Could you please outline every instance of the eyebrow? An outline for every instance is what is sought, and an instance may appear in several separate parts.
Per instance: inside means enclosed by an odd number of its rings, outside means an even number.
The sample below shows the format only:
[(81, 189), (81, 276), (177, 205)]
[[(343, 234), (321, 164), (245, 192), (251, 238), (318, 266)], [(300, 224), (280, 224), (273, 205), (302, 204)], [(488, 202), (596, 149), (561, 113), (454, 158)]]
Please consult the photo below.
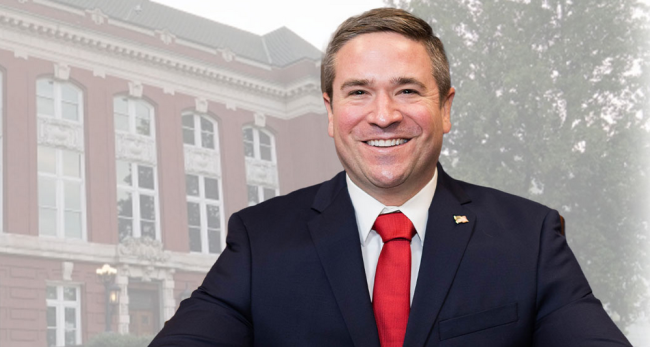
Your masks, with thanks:
[(351, 87), (364, 87), (372, 84), (374, 83), (370, 80), (366, 79), (352, 79), (354, 80), (349, 80), (345, 82), (341, 85), (341, 90)]
[(399, 77), (391, 80), (391, 84), (399, 86), (406, 85), (410, 84), (415, 85), (420, 88), (425, 90), (427, 89), (425, 85), (417, 79), (408, 77)]

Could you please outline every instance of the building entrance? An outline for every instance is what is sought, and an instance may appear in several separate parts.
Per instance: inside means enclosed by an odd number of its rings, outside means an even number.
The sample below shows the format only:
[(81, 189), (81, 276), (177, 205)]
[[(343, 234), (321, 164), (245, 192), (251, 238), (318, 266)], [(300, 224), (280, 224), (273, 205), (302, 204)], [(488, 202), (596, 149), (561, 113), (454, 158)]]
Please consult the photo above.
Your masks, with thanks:
[(159, 291), (158, 286), (152, 283), (136, 283), (129, 284), (128, 294), (129, 296), (129, 313), (130, 317), (129, 330), (130, 334), (138, 336), (155, 335), (160, 329), (160, 313)]

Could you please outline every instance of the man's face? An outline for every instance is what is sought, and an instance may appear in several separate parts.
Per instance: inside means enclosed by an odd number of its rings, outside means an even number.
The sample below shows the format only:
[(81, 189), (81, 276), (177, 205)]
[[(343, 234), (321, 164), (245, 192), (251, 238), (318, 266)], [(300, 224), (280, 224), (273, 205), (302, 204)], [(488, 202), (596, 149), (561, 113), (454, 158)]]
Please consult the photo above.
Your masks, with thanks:
[(420, 190), (432, 178), (441, 149), (443, 133), (447, 133), (451, 130), (450, 109), (454, 94), (453, 87), (440, 106), (437, 84), (433, 78), (431, 62), (424, 45), (396, 33), (371, 33), (361, 35), (349, 41), (336, 53), (332, 98), (323, 94), (328, 113), (328, 133), (334, 139), (337, 153), (345, 169), (354, 183), (381, 202), (387, 205), (401, 205)]

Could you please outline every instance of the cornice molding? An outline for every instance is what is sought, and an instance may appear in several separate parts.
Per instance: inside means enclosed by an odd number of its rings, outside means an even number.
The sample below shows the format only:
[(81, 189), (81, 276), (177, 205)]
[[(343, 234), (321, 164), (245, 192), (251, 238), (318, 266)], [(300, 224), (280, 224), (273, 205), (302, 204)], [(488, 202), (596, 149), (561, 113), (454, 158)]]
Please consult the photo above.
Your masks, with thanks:
[[(95, 72), (100, 71), (99, 76), (109, 75), (130, 80), (136, 80), (168, 91), (172, 85), (174, 91), (230, 105), (282, 119), (289, 119), (300, 115), (290, 107), (291, 101), (305, 97), (307, 102), (312, 102), (314, 95), (320, 95), (319, 81), (316, 76), (285, 86), (223, 68), (172, 52), (161, 50), (117, 37), (110, 36), (4, 7), (0, 7), (0, 47), (14, 52), (15, 55), (23, 58), (34, 57), (61, 63)], [(312, 109), (321, 109), (319, 113), (325, 113), (320, 99), (317, 104), (312, 105)], [(234, 60), (243, 62), (247, 60), (234, 55)], [(222, 54), (223, 50), (216, 50), (215, 53)], [(258, 97), (251, 98), (251, 94)]]

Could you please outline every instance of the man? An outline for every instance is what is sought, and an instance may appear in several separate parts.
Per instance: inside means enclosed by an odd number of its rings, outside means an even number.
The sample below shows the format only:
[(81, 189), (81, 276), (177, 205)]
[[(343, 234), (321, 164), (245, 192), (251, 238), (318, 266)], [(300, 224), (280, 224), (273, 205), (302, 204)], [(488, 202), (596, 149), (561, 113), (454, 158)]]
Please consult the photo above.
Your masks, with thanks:
[(450, 83), (448, 63), (442, 45), (425, 22), (399, 9), (376, 9), (346, 20), (339, 28), (327, 50), (322, 66), (322, 88), (329, 121), (328, 129), (345, 170), (330, 181), (236, 212), (229, 221), (228, 245), (200, 287), (180, 308), (150, 346), (380, 346), (531, 346), (630, 346), (595, 297), (561, 234), (558, 212), (518, 197), (451, 179), (438, 163), (443, 134), (451, 130), (450, 111), (455, 92)]

